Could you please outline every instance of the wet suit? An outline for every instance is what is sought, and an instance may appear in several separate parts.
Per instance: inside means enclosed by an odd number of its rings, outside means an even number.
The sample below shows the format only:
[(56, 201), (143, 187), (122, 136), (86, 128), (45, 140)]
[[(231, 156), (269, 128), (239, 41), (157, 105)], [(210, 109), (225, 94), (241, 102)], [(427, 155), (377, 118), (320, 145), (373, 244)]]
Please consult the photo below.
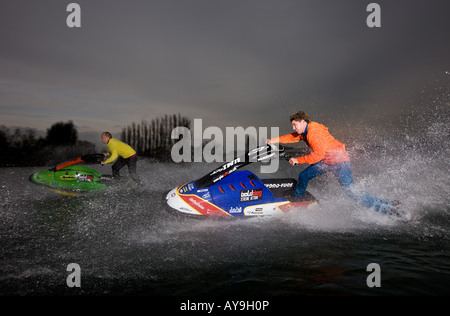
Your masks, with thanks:
[(294, 195), (300, 197), (304, 195), (309, 181), (319, 175), (330, 172), (335, 176), (347, 195), (367, 207), (372, 208), (381, 213), (385, 213), (392, 208), (391, 203), (372, 196), (365, 192), (355, 190), (353, 183), (350, 161), (345, 148), (345, 145), (336, 140), (328, 131), (327, 127), (314, 121), (307, 124), (304, 134), (299, 134), (296, 132), (275, 138), (271, 140), (272, 142), (287, 143), (293, 143), (301, 141), (305, 142), (311, 150), (310, 154), (302, 157), (296, 158), (298, 164), (306, 163), (311, 165), (301, 172), (300, 171), (298, 183), (294, 191)]
[(105, 161), (105, 164), (110, 163), (116, 160), (112, 167), (113, 177), (119, 177), (119, 173), (120, 169), (127, 165), (130, 176), (136, 183), (140, 183), (140, 180), (137, 174), (137, 158), (136, 151), (130, 146), (116, 139), (110, 138), (108, 144), (108, 148), (111, 152), (111, 156)]

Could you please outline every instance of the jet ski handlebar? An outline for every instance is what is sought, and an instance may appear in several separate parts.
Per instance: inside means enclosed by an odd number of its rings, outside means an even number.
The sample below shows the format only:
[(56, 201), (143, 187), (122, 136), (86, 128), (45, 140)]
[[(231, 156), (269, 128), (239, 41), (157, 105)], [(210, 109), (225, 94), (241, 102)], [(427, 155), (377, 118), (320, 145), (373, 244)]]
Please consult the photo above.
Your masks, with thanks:
[(52, 171), (57, 171), (69, 166), (80, 163), (99, 163), (104, 159), (104, 155), (102, 154), (87, 154), (89, 155), (84, 155), (71, 160), (60, 164), (50, 169)]
[[(280, 154), (280, 157), (284, 157), (286, 161), (289, 161), (292, 157), (291, 155), (285, 152), (284, 152)], [(298, 163), (295, 163), (294, 166), (298, 166)]]
[(276, 155), (280, 155), (284, 151), (284, 147), (278, 144), (266, 144), (266, 145), (252, 149), (245, 153), (245, 154), (230, 161), (217, 168), (196, 181), (197, 188), (202, 188), (210, 186), (220, 180), (242, 167), (254, 162), (261, 162), (273, 159)]

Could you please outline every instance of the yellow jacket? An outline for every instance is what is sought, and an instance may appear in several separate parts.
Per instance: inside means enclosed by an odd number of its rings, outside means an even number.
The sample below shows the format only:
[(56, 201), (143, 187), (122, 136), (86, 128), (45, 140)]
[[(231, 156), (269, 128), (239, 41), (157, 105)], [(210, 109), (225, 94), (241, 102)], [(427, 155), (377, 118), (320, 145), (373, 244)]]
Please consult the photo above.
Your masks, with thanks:
[(105, 162), (106, 164), (112, 162), (116, 160), (118, 156), (120, 156), (125, 159), (129, 158), (134, 155), (136, 155), (136, 151), (130, 146), (116, 139), (112, 138), (111, 138), (108, 143), (108, 149), (110, 150), (111, 154), (110, 158), (108, 158)]

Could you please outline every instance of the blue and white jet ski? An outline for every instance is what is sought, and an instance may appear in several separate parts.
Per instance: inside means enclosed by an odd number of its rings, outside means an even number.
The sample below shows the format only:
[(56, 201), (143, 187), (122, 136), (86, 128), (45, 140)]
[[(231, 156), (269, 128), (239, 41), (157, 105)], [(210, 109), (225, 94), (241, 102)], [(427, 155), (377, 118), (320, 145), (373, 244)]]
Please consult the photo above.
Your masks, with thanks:
[(289, 178), (281, 179), (260, 179), (253, 173), (247, 170), (237, 170), (253, 162), (262, 162), (284, 155), (284, 148), (279, 145), (269, 144), (250, 151), (243, 156), (224, 164), (201, 178), (176, 187), (167, 194), (166, 199), (169, 206), (179, 212), (192, 215), (207, 216), (269, 216), (284, 213), (294, 209), (304, 209), (317, 204), (317, 200), (308, 192), (301, 198), (294, 197), (293, 192), (298, 180)]

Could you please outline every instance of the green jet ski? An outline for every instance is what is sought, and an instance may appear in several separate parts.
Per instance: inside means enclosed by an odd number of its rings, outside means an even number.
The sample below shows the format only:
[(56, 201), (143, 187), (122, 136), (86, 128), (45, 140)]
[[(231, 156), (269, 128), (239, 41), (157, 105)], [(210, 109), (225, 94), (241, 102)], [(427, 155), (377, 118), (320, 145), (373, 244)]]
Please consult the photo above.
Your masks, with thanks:
[(112, 180), (112, 176), (103, 176), (98, 172), (85, 166), (76, 165), (79, 163), (88, 163), (92, 164), (101, 162), (104, 158), (104, 154), (92, 154), (90, 155), (85, 155), (58, 165), (52, 168), (43, 170), (35, 173), (30, 176), (30, 181), (34, 183), (42, 185), (61, 193), (60, 190), (64, 191), (72, 191), (85, 192), (101, 190), (107, 188), (107, 184), (106, 183)]

